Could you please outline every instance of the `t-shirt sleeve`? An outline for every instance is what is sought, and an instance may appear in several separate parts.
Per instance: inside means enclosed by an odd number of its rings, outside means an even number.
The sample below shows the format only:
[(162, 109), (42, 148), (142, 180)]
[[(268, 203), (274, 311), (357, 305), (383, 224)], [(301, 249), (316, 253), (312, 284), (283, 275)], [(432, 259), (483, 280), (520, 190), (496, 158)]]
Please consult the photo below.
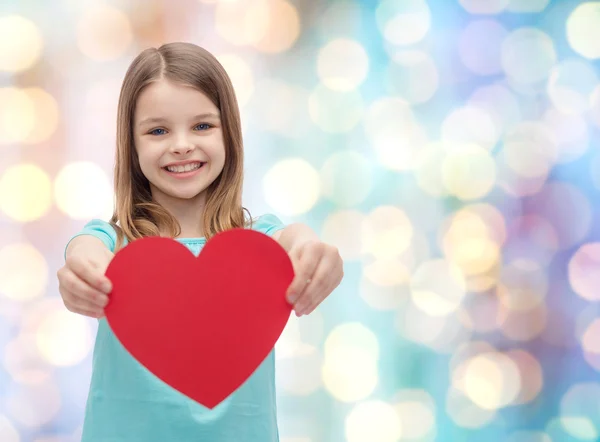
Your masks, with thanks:
[(82, 235), (91, 235), (101, 240), (110, 251), (114, 253), (117, 238), (117, 234), (111, 224), (105, 221), (97, 219), (93, 219), (84, 226), (83, 229), (76, 234), (70, 239), (65, 248), (65, 259), (66, 257), (66, 251), (71, 241), (75, 238)]
[(285, 228), (285, 224), (276, 216), (272, 214), (266, 214), (261, 216), (253, 222), (253, 229), (261, 232), (270, 236), (272, 236), (276, 232)]

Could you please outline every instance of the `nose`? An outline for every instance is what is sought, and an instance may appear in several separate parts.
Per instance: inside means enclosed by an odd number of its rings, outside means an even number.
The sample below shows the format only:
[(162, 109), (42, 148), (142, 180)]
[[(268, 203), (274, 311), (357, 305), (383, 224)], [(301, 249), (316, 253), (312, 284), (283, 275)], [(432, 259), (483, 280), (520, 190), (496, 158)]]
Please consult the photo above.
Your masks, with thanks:
[(172, 153), (176, 155), (185, 155), (191, 153), (194, 149), (194, 145), (188, 140), (184, 137), (179, 137), (173, 145), (171, 149)]

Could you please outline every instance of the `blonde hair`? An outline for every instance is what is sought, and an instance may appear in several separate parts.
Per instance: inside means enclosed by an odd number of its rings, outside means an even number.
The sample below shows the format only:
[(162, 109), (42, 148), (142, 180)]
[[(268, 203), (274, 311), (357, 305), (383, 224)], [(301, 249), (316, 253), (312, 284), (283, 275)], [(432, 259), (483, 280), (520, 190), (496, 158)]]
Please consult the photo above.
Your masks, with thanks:
[(151, 83), (164, 78), (193, 87), (205, 94), (220, 111), (226, 158), (223, 171), (208, 188), (203, 218), (203, 231), (207, 239), (219, 232), (232, 228), (242, 227), (247, 223), (241, 201), (243, 178), (243, 145), (239, 110), (231, 81), (223, 67), (211, 53), (193, 44), (176, 42), (162, 45), (158, 48), (149, 48), (140, 53), (133, 61), (126, 73), (119, 97), (117, 120), (117, 140), (114, 179), (116, 202), (111, 222), (117, 233), (117, 250), (122, 246), (125, 238), (130, 241), (148, 236), (159, 236), (161, 231), (175, 237), (181, 233), (180, 226), (174, 216), (152, 199), (149, 183), (142, 172), (134, 145), (133, 124), (136, 102), (141, 91)]

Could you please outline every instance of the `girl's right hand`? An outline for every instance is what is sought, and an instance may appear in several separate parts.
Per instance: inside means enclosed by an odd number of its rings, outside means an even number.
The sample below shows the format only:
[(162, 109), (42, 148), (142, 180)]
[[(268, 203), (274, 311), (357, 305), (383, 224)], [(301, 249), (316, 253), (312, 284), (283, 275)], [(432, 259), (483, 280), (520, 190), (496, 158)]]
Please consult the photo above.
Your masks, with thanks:
[(98, 264), (87, 258), (83, 258), (77, 255), (72, 255), (67, 257), (65, 265), (57, 272), (59, 284), (59, 290), (66, 308), (72, 312), (95, 318), (100, 318), (104, 316), (104, 308), (108, 302), (108, 295), (112, 290), (112, 285), (110, 281), (104, 274), (103, 268)]

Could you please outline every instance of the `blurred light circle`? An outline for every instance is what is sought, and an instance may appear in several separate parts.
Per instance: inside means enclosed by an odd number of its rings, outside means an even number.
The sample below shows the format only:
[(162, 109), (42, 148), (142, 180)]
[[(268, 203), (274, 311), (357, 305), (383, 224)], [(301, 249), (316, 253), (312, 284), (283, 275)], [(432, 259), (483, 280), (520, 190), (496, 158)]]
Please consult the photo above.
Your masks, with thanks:
[(553, 442), (549, 435), (543, 432), (530, 430), (520, 430), (522, 431), (517, 431), (511, 434), (505, 442)]
[(598, 365), (596, 361), (589, 357), (594, 356), (597, 358), (600, 353), (600, 319), (594, 319), (584, 331), (581, 338), (581, 342), (586, 358), (590, 363), (596, 370), (600, 371), (600, 365)]
[(459, 0), (459, 2), (463, 8), (467, 11), (472, 14), (496, 14), (502, 12), (507, 6), (510, 0)]
[(483, 109), (470, 105), (454, 109), (445, 119), (442, 124), (442, 140), (447, 143), (454, 144), (476, 144), (488, 150), (492, 150), (498, 141), (499, 135), (499, 131), (490, 115)]
[(413, 226), (411, 221), (402, 209), (394, 206), (380, 206), (369, 213), (363, 225), (362, 234), (364, 251), (379, 259), (392, 258), (398, 256), (409, 247), (413, 233)]
[(487, 86), (483, 86), (475, 90), (471, 96), (466, 107), (468, 109), (476, 108), (485, 112), (478, 115), (486, 115), (492, 119), (494, 128), (497, 136), (508, 130), (522, 119), (519, 103), (515, 95), (508, 89), (504, 86), (497, 84)]
[(600, 435), (594, 421), (588, 418), (576, 416), (566, 416), (561, 418), (560, 417), (560, 422), (565, 432), (570, 436), (580, 440), (596, 441)]
[(510, 261), (514, 259), (523, 259), (536, 262), (543, 266), (547, 265), (553, 257), (558, 248), (558, 237), (555, 229), (546, 218), (535, 214), (527, 214), (523, 216), (519, 216), (512, 220), (507, 230), (509, 239), (505, 245), (503, 251), (506, 260)]
[(365, 358), (369, 358), (374, 360), (378, 360), (380, 352), (379, 342), (376, 335), (367, 327), (357, 322), (347, 322), (336, 326), (328, 335), (324, 344), (325, 357), (329, 358), (336, 355), (337, 352), (349, 348), (363, 354)]
[(362, 254), (362, 237), (356, 233), (361, 230), (366, 217), (363, 213), (353, 210), (341, 210), (330, 213), (324, 221), (321, 231), (322, 241), (335, 245), (338, 249), (341, 256), (346, 261), (359, 259)]
[(371, 104), (367, 110), (363, 123), (368, 138), (375, 152), (380, 163), (387, 168), (402, 171), (411, 169), (415, 158), (426, 143), (426, 133), (416, 119), (409, 104), (403, 99), (387, 97), (378, 100)]
[(549, 97), (556, 108), (563, 113), (573, 113), (580, 114), (586, 111), (589, 107), (589, 97), (598, 83), (598, 77), (593, 67), (589, 64), (583, 61), (575, 59), (569, 59), (562, 62), (552, 69), (548, 82), (547, 89)]
[(363, 266), (363, 277), (360, 284), (359, 290), (359, 294), (370, 307), (377, 310), (393, 310), (397, 308), (408, 299), (408, 290), (406, 285), (410, 278), (410, 274), (405, 264), (395, 258), (388, 260), (376, 260)]
[(442, 250), (449, 261), (456, 266), (466, 275), (476, 275), (484, 273), (497, 264), (500, 256), (500, 250), (504, 237), (502, 233), (494, 230), (493, 223), (499, 225), (495, 215), (489, 213), (483, 205), (474, 205), (460, 210), (454, 214), (442, 225), (441, 234)]
[(413, 164), (413, 170), (418, 186), (429, 195), (436, 197), (441, 197), (446, 196), (450, 193), (444, 184), (442, 169), (444, 162), (448, 152), (443, 143), (438, 142), (434, 142), (428, 144), (424, 147), (415, 153)]
[(442, 165), (442, 180), (449, 193), (462, 200), (472, 200), (479, 199), (487, 195), (494, 188), (496, 177), (496, 169), (494, 160), (487, 150), (477, 145), (471, 144), (460, 146), (451, 150), (446, 157)]
[[(283, 215), (288, 216), (298, 215), (310, 211), (319, 199), (320, 193), (320, 179), (318, 173), (311, 164), (304, 160), (299, 158), (289, 158), (280, 161), (274, 164), (265, 175), (263, 179), (263, 193), (268, 204)], [(302, 186), (297, 184), (302, 182)]]
[(461, 32), (458, 43), (458, 50), (460, 58), (463, 64), (472, 72), (479, 75), (492, 75), (502, 73), (501, 54), (501, 49), (502, 43), (509, 33), (499, 22), (489, 19), (483, 20), (471, 21)]
[(364, 276), (373, 283), (382, 286), (393, 286), (407, 283), (410, 278), (408, 267), (398, 259), (393, 258), (391, 259), (379, 259), (369, 263), (366, 263), (363, 268)]
[(333, 90), (342, 91), (351, 91), (361, 85), (367, 76), (369, 68), (369, 61), (368, 56), (363, 46), (358, 41), (347, 39), (335, 39), (326, 44), (319, 52), (317, 60), (317, 71), (320, 79), (324, 85)]
[[(259, 44), (264, 38), (273, 39), (269, 35), (269, 29), (279, 29), (278, 25), (271, 25), (271, 12), (269, 6), (270, 0), (255, 0), (247, 2), (231, 1), (218, 1), (215, 12), (215, 29), (218, 35), (228, 42), (236, 46), (255, 45)], [(295, 25), (290, 21), (290, 27)]]
[(546, 79), (557, 60), (557, 56), (552, 39), (545, 33), (539, 29), (526, 27), (517, 29), (511, 32), (504, 41), (502, 47), (502, 65), (504, 70), (510, 79), (518, 84), (523, 84), (527, 85), (537, 83)]
[(4, 415), (0, 414), (0, 439), (4, 442), (21, 442), (21, 439), (19, 433), (15, 427), (8, 418)]
[(51, 182), (48, 176), (42, 169), (35, 165), (26, 163), (12, 166), (6, 169), (0, 179), (0, 209), (9, 217), (19, 222), (29, 222), (40, 218), (48, 212), (52, 204), (51, 189)]
[(403, 433), (399, 417), (392, 406), (385, 402), (377, 400), (370, 400), (355, 405), (348, 414), (345, 420), (345, 433), (347, 442), (395, 442), (399, 440)]
[[(547, 7), (551, 0), (510, 0), (507, 9), (508, 11), (516, 13), (538, 13), (543, 11)], [(530, 442), (542, 442), (540, 441), (532, 441)]]
[[(508, 156), (505, 150), (501, 150), (496, 154), (497, 176), (497, 187), (501, 189), (512, 197), (521, 198), (537, 194), (543, 187), (546, 183), (550, 173), (550, 168), (548, 164), (544, 164), (543, 167), (537, 166), (536, 176), (524, 176), (515, 170), (513, 166), (509, 164)], [(510, 162), (515, 162), (515, 158), (511, 158)], [(524, 168), (520, 165), (520, 169)]]
[(290, 357), (284, 357), (277, 360), (276, 380), (278, 388), (287, 393), (297, 396), (306, 396), (311, 394), (318, 390), (321, 386), (322, 381), (321, 377), (322, 357), (319, 351), (313, 346), (300, 342)]
[(435, 413), (436, 405), (433, 397), (426, 390), (412, 389), (405, 389), (398, 392), (394, 397), (392, 404), (399, 417), (402, 430), (402, 439), (411, 440), (427, 440), (436, 436), (436, 420)]
[(589, 99), (590, 101), (590, 112), (589, 114), (593, 123), (600, 128), (600, 86), (598, 84), (592, 92)]
[(459, 317), (464, 326), (472, 330), (477, 333), (487, 333), (495, 331), (499, 328), (499, 312), (503, 307), (496, 297), (486, 296), (477, 296), (468, 300), (459, 310)]
[(359, 28), (363, 22), (363, 16), (361, 7), (355, 0), (341, 0), (336, 2), (324, 4), (325, 11), (315, 18), (317, 21), (317, 30), (323, 36), (323, 40), (342, 37), (355, 37), (355, 30)]
[(338, 326), (331, 332), (325, 341), (325, 358), (322, 370), (323, 383), (328, 392), (337, 399), (344, 402), (352, 402), (364, 399), (370, 395), (378, 383), (378, 369), (379, 345), (375, 334), (363, 325), (356, 323), (347, 323)]
[(423, 262), (416, 270), (412, 276), (410, 283), (411, 295), (412, 300), (415, 305), (424, 312), (431, 316), (445, 316), (457, 310), (461, 303), (465, 294), (465, 282), (463, 274), (457, 266), (445, 260), (438, 259)]
[(589, 145), (589, 140), (588, 125), (586, 121), (582, 116), (574, 114), (567, 115), (555, 109), (549, 109), (544, 116), (544, 122), (552, 129), (553, 137), (557, 144), (558, 152), (557, 163), (566, 163), (574, 161), (578, 159), (588, 151)]
[(521, 387), (521, 379), (518, 367), (512, 359), (506, 355), (498, 352), (491, 352), (478, 355), (466, 361), (463, 366), (458, 367), (453, 375), (453, 386), (460, 389), (474, 403), (481, 408), (488, 410), (495, 410), (509, 405), (517, 396)]
[(43, 360), (37, 347), (34, 333), (26, 332), (19, 334), (13, 339), (7, 343), (3, 357), (4, 368), (16, 383), (32, 384), (39, 384), (48, 381), (51, 376), (51, 368), (47, 362)]
[(576, 416), (563, 416), (559, 417), (553, 417), (547, 421), (544, 429), (552, 442), (557, 441), (594, 441), (598, 439), (592, 435), (596, 432), (594, 423), (584, 418), (580, 418)]
[(74, 162), (66, 165), (59, 171), (55, 179), (54, 188), (54, 198), (59, 209), (67, 215), (74, 219), (90, 219), (106, 213), (111, 213), (113, 208), (113, 193), (112, 186), (107, 175), (101, 167), (91, 162)]
[[(533, 196), (528, 204), (530, 210), (550, 221), (556, 232), (560, 249), (567, 249), (579, 243), (588, 233), (591, 227), (592, 219), (592, 212), (591, 203), (578, 187), (571, 183), (556, 181), (549, 183), (537, 194)], [(561, 207), (560, 211), (556, 211), (556, 207)]]
[(268, 4), (269, 8), (269, 19), (265, 33), (261, 39), (253, 45), (260, 51), (267, 53), (280, 53), (289, 50), (297, 40), (300, 34), (300, 21), (298, 11), (294, 5), (287, 1), (281, 0), (269, 0)]
[(495, 419), (497, 411), (493, 409), (485, 409), (480, 407), (472, 401), (460, 391), (454, 388), (449, 388), (446, 397), (445, 410), (448, 415), (455, 424), (460, 427), (470, 429), (476, 429), (484, 427)]
[(0, 101), (3, 105), (0, 109), (0, 129), (3, 135), (0, 138), (0, 144), (4, 144), (21, 143), (28, 139), (34, 131), (36, 123), (36, 114), (35, 103), (30, 95), (25, 90), (12, 87), (0, 88)]
[[(256, 124), (271, 132), (286, 138), (300, 138), (305, 135), (307, 127), (311, 125), (308, 110), (308, 92), (301, 88), (274, 78), (267, 78), (258, 82), (254, 88), (252, 107), (254, 111), (247, 118), (255, 117)], [(263, 99), (265, 96), (271, 97), (267, 100)]]
[(551, 129), (545, 124), (541, 122), (525, 121), (514, 127), (505, 137), (503, 148), (504, 157), (508, 165), (520, 176), (530, 178), (547, 175), (556, 162), (558, 157), (558, 148), (556, 138)]
[(216, 57), (226, 71), (231, 80), (233, 86), (235, 90), (236, 97), (240, 106), (244, 106), (249, 100), (254, 91), (254, 78), (251, 67), (240, 57), (234, 54), (219, 54)]
[(521, 388), (517, 396), (513, 401), (511, 405), (520, 405), (528, 403), (532, 401), (538, 397), (542, 390), (544, 385), (544, 376), (542, 366), (539, 360), (529, 352), (521, 349), (507, 351), (506, 355), (512, 359), (517, 366), (519, 370), (521, 381)]
[(33, 144), (45, 141), (53, 135), (57, 128), (59, 117), (59, 113), (58, 104), (52, 95), (40, 88), (28, 88), (23, 90), (29, 97), (33, 105), (33, 113), (34, 127), (29, 133), (27, 137), (22, 140), (27, 144)]
[(84, 14), (81, 18), (77, 26), (77, 43), (79, 48), (84, 55), (96, 61), (105, 61), (115, 59), (119, 57), (125, 53), (133, 41), (133, 33), (128, 16), (120, 10), (112, 6), (100, 4), (96, 4), (87, 8)]
[(377, 25), (383, 36), (387, 41), (395, 45), (411, 45), (420, 41), (424, 38), (431, 27), (431, 12), (425, 0), (405, 0), (401, 2), (393, 0), (381, 0), (375, 12), (376, 16)]
[(356, 206), (363, 202), (371, 192), (372, 188), (372, 169), (370, 160), (360, 153), (352, 151), (341, 151), (333, 154), (326, 160), (320, 171), (322, 191), (323, 195), (327, 197), (339, 206), (346, 207), (351, 207)]
[(87, 356), (91, 349), (93, 344), (93, 339), (92, 332), (87, 321), (84, 316), (72, 314), (63, 309), (49, 312), (40, 324), (37, 330), (37, 344), (40, 352), (47, 361), (56, 366), (71, 366), (80, 362)]
[(433, 97), (439, 86), (439, 73), (434, 61), (428, 54), (422, 51), (414, 50), (404, 50), (397, 52), (393, 55), (387, 71), (387, 81), (388, 89), (392, 95), (398, 95), (410, 103), (417, 104), (425, 103)]
[(587, 1), (579, 4), (571, 13), (566, 21), (566, 34), (567, 40), (573, 50), (582, 56), (589, 59), (595, 59), (600, 58), (600, 2), (594, 1)]
[(325, 132), (332, 133), (342, 133), (347, 132), (354, 128), (360, 121), (363, 115), (363, 101), (361, 95), (356, 91), (334, 91), (328, 88), (324, 85), (320, 83), (310, 95), (308, 103), (309, 107), (309, 114), (313, 122)]
[(568, 266), (568, 271), (569, 281), (573, 291), (583, 298), (592, 301), (596, 301), (600, 300), (600, 293), (597, 288), (600, 287), (600, 243), (597, 242), (593, 243), (587, 243), (579, 247), (570, 260)]
[(49, 381), (44, 383), (31, 385), (23, 384), (15, 385), (14, 389), (9, 390), (6, 396), (6, 408), (9, 414), (17, 421), (23, 425), (32, 428), (40, 427), (51, 422), (57, 415), (60, 410), (61, 404), (60, 390), (54, 382)]
[(395, 322), (395, 326), (400, 335), (404, 338), (411, 341), (425, 346), (439, 353), (453, 353), (457, 347), (471, 338), (471, 333), (461, 324), (456, 315), (438, 316), (431, 316), (413, 303), (407, 303), (406, 307), (400, 308)]
[(504, 309), (499, 312), (500, 316), (499, 321), (501, 324), (501, 331), (504, 336), (514, 341), (521, 342), (526, 342), (537, 338), (545, 331), (546, 327), (549, 322), (547, 309), (546, 305), (542, 303), (526, 311)]
[(26, 70), (30, 68), (37, 62), (41, 55), (43, 48), (43, 38), (39, 29), (35, 23), (28, 19), (19, 15), (10, 14), (0, 16), (0, 71), (4, 71), (12, 73), (18, 73)]
[(47, 286), (49, 273), (48, 265), (43, 255), (34, 247), (30, 244), (24, 243), (14, 243), (0, 248), (0, 293), (14, 301), (28, 301), (35, 298), (43, 296)]
[(598, 440), (598, 428), (593, 423), (598, 421), (598, 403), (600, 403), (600, 385), (596, 382), (579, 382), (571, 385), (563, 396), (560, 402), (560, 415), (566, 418), (571, 417), (589, 421), (588, 425), (582, 422), (582, 426), (574, 425), (572, 429), (567, 422), (567, 431), (580, 439), (589, 440)]
[(549, 282), (545, 270), (538, 262), (522, 258), (518, 258), (505, 265), (501, 270), (500, 283), (498, 287), (498, 295), (500, 300), (505, 307), (514, 310), (527, 311), (537, 306), (544, 301), (548, 290)]

